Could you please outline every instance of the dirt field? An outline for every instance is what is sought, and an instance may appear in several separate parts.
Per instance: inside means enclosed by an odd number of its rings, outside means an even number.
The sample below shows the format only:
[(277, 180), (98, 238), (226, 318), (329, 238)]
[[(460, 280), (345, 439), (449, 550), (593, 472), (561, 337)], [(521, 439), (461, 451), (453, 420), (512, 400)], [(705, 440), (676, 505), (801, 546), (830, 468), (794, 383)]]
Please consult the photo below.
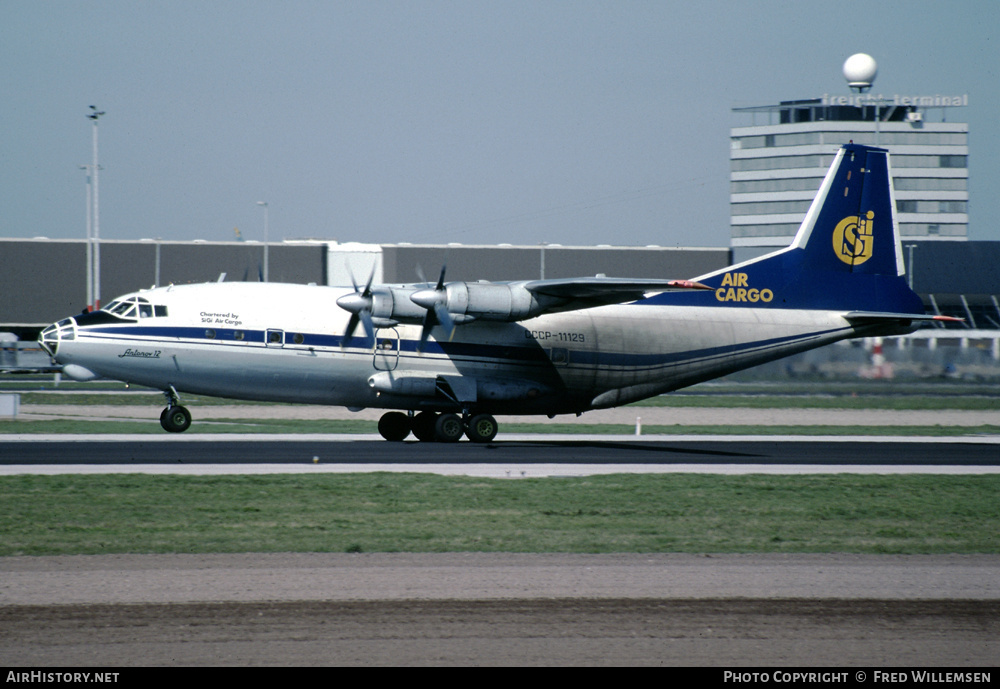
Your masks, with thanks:
[(1000, 656), (1000, 556), (801, 556), (385, 554), (198, 555), (0, 558), (0, 664), (11, 666), (286, 665), (474, 665), (917, 666), (992, 666)]
[(226, 603), (22, 607), (0, 608), (0, 662), (9, 666), (152, 666), (483, 665), (833, 666), (985, 666), (997, 662), (1000, 605), (963, 601), (887, 601), (560, 599), (556, 600)]

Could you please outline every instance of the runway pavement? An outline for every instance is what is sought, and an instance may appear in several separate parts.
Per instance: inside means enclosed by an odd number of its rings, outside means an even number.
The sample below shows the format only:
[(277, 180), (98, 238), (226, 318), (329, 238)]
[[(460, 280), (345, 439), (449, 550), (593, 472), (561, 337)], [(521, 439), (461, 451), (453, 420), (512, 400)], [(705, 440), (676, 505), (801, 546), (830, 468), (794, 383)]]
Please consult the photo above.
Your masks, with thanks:
[[(583, 426), (594, 424), (655, 425), (695, 425), (718, 424), (738, 425), (921, 426), (965, 426), (1000, 425), (1000, 410), (971, 411), (967, 410), (868, 410), (804, 408), (800, 409), (764, 408), (627, 406), (612, 409), (592, 410), (578, 417), (567, 415), (554, 417), (506, 415), (499, 418), (501, 425), (510, 423), (555, 424), (573, 423)], [(195, 424), (215, 422), (221, 419), (247, 419), (358, 420), (377, 421), (385, 410), (369, 409), (353, 412), (341, 407), (310, 405), (192, 405), (190, 409)], [(21, 405), (18, 417), (25, 420), (59, 419), (128, 420), (145, 420), (157, 425), (161, 407), (152, 401), (147, 405)]]
[(969, 474), (1000, 473), (1000, 438), (943, 439), (686, 436), (517, 436), (485, 444), (464, 442), (452, 444), (410, 442), (390, 443), (369, 435), (182, 435), (124, 436), (6, 436), (0, 440), (0, 474), (39, 473), (170, 473), (193, 474), (372, 472), (376, 471), (417, 472), (509, 478), (626, 473), (954, 473)]

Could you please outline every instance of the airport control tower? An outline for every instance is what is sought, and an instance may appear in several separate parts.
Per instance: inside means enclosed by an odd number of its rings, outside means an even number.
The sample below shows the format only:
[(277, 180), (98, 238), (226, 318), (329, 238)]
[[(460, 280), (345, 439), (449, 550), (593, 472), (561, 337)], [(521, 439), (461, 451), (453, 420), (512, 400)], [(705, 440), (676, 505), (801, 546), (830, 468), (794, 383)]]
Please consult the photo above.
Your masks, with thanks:
[(968, 94), (952, 95), (874, 94), (870, 91), (877, 72), (876, 60), (861, 52), (848, 58), (842, 69), (848, 86), (843, 92), (805, 100), (787, 101), (774, 105), (733, 109), (738, 115), (751, 121), (751, 125), (731, 128), (731, 246), (737, 261), (788, 245), (799, 226), (839, 146), (850, 141), (887, 148), (891, 152), (898, 219), (903, 240), (966, 240), (968, 227), (968, 124), (950, 121), (951, 108), (968, 106)]

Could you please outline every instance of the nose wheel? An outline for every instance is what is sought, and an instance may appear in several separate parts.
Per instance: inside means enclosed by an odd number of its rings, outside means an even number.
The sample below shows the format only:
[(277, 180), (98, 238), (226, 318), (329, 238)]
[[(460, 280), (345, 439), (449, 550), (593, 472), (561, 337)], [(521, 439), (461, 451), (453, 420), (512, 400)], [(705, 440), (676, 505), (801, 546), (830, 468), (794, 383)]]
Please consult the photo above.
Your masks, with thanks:
[(192, 419), (190, 412), (184, 407), (179, 405), (175, 405), (164, 409), (160, 417), (160, 422), (163, 429), (169, 432), (176, 433), (184, 432), (190, 427)]
[(167, 406), (162, 412), (160, 418), (161, 427), (167, 432), (178, 433), (186, 431), (190, 426), (192, 421), (192, 417), (189, 411), (184, 407), (179, 404), (179, 396), (173, 386), (169, 386), (171, 387), (163, 392), (167, 402)]

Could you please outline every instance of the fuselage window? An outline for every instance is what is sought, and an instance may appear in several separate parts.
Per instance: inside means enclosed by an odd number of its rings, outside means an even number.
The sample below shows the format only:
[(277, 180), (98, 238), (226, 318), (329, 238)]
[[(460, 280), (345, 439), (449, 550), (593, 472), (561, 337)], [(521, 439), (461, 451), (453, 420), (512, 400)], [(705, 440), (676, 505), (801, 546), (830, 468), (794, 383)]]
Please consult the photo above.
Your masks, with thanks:
[(167, 317), (167, 307), (164, 305), (154, 305), (154, 311), (155, 317)]
[(300, 333), (297, 333), (293, 335), (293, 342), (296, 344), (300, 345), (304, 343), (304, 335)]
[(569, 359), (569, 353), (567, 349), (561, 348), (552, 348), (551, 353), (551, 360), (554, 365), (564, 365), (568, 363)]
[(239, 330), (235, 331), (234, 332), (234, 340), (239, 341), (245, 340), (244, 339), (244, 332)]
[(214, 339), (216, 336), (216, 331), (213, 329), (207, 329), (205, 332), (205, 337), (209, 339)]
[(283, 331), (277, 330), (267, 330), (267, 342), (270, 344), (277, 344), (279, 345), (283, 343)]

